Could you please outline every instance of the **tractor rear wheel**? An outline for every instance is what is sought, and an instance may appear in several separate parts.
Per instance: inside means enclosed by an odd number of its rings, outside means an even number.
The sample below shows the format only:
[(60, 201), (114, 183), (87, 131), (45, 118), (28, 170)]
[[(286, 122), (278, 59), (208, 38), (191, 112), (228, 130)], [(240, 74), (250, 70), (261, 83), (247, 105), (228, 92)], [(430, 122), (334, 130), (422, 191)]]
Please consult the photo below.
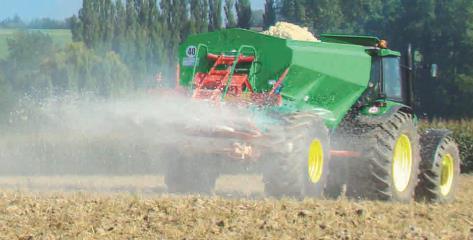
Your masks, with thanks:
[(305, 197), (317, 197), (322, 196), (327, 182), (329, 159), (329, 136), (328, 131), (323, 122), (317, 115), (310, 113), (298, 113), (283, 117), (283, 127), (279, 129), (273, 129), (272, 150), (268, 153), (266, 161), (266, 166), (263, 172), (263, 181), (265, 185), (265, 191), (267, 195), (275, 197), (283, 197), (283, 196), (300, 198)]
[(453, 201), (456, 187), (460, 171), (460, 156), (457, 144), (448, 136), (449, 132), (445, 130), (428, 130), (421, 138), (422, 149), (421, 152), (422, 159), (420, 168), (421, 172), (419, 178), (420, 181), (416, 190), (416, 199), (442, 203)]
[(419, 138), (416, 127), (411, 114), (399, 111), (376, 123), (365, 123), (361, 130), (356, 138), (359, 145), (358, 149), (362, 151), (362, 156), (357, 159), (351, 159), (349, 175), (347, 186), (347, 195), (358, 198), (363, 198), (381, 200), (389, 200), (403, 202), (407, 202), (413, 199), (418, 179), (418, 169), (420, 161), (420, 153)]
[(165, 183), (170, 193), (176, 193), (189, 194), (193, 193), (210, 194), (212, 193), (219, 174), (218, 173), (214, 166), (207, 166), (205, 156), (197, 154), (192, 156), (182, 155), (177, 156), (175, 155), (169, 158), (167, 162), (167, 166), (165, 174)]

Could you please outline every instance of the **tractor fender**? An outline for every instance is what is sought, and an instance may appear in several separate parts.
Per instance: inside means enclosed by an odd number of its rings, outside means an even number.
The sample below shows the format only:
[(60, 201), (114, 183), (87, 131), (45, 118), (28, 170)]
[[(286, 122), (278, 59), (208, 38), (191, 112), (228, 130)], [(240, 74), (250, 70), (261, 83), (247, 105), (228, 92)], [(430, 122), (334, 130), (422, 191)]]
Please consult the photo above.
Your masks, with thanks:
[(386, 107), (388, 108), (383, 114), (377, 115), (365, 115), (359, 114), (357, 117), (357, 121), (361, 122), (359, 123), (367, 124), (371, 125), (378, 124), (385, 122), (389, 119), (395, 114), (399, 112), (401, 112), (409, 114), (413, 116), (414, 116), (413, 110), (409, 107), (404, 105), (393, 105), (395, 106)]

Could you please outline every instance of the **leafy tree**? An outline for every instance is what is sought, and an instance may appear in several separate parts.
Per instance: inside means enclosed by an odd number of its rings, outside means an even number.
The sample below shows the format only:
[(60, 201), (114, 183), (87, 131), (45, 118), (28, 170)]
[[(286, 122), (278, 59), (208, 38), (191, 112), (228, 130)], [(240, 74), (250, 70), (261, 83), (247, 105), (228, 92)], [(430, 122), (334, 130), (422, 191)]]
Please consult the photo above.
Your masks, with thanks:
[(98, 1), (90, 0), (83, 0), (83, 6), (79, 13), (79, 17), (82, 23), (82, 31), (83, 29), (82, 39), (88, 47), (95, 47), (94, 45), (98, 43), (99, 36), (100, 32), (99, 24), (98, 13), (96, 6)]
[(293, 21), (298, 24), (303, 25), (305, 25), (307, 21), (306, 10), (305, 1), (303, 0), (295, 0), (294, 8), (295, 12), (294, 13), (294, 17)]
[[(137, 59), (137, 43), (136, 45), (137, 38), (137, 34), (139, 26), (138, 23), (138, 14), (136, 10), (136, 0), (126, 0), (126, 31), (125, 29), (126, 36), (126, 48), (124, 56), (125, 62), (129, 63), (132, 68), (136, 68), (138, 64), (134, 61)], [(136, 80), (136, 85), (138, 85), (138, 77)]]
[(7, 18), (1, 21), (0, 23), (0, 27), (3, 28), (25, 28), (26, 26), (26, 25), (21, 19), (18, 15), (16, 15), (12, 18)]
[(249, 29), (251, 26), (252, 14), (251, 5), (249, 1), (250, 0), (237, 0), (236, 4), (236, 8), (238, 19), (237, 23), (238, 27), (243, 28)]
[(101, 23), (105, 26), (102, 31), (103, 31), (103, 42), (107, 44), (107, 50), (111, 50), (112, 41), (114, 37), (114, 30), (115, 26), (114, 22), (115, 20), (116, 10), (114, 4), (111, 0), (104, 0), (104, 7), (102, 20), (103, 18), (105, 22)]
[(296, 17), (296, 11), (295, 7), (296, 3), (296, 0), (281, 0), (280, 3), (280, 12), (283, 19), (283, 20), (293, 22), (295, 22)]
[(5, 124), (8, 120), (9, 114), (11, 110), (14, 105), (14, 97), (11, 89), (10, 84), (6, 79), (3, 74), (3, 71), (0, 71), (0, 95), (2, 99), (2, 101), (0, 101), (0, 124)]
[(141, 27), (146, 28), (149, 21), (150, 6), (150, 2), (152, 2), (152, 0), (138, 0), (137, 4), (136, 5), (137, 10), (139, 13), (139, 17), (138, 15), (139, 21), (139, 23)]
[(343, 20), (342, 27), (345, 32), (360, 34), (364, 34), (366, 29), (366, 25), (368, 22), (372, 22), (378, 25), (384, 17), (382, 14), (382, 9), (383, 1), (379, 0), (353, 0), (351, 1), (344, 2), (340, 5), (344, 18), (344, 22)]
[[(135, 71), (138, 73), (137, 76), (142, 81), (146, 76), (148, 72), (146, 61), (147, 57), (147, 53), (149, 49), (149, 36), (148, 38), (149, 31), (148, 27), (149, 19), (149, 0), (138, 0), (135, 4), (136, 11), (138, 14), (138, 26), (136, 29), (136, 37), (135, 44), (136, 50), (134, 62)], [(140, 85), (142, 86), (146, 85), (146, 82), (141, 82)]]
[(209, 4), (208, 0), (201, 0), (202, 2), (202, 16), (201, 20), (203, 24), (201, 27), (201, 32), (206, 32), (209, 30), (210, 20), (210, 11)]
[(113, 21), (114, 27), (114, 38), (112, 42), (113, 46), (112, 49), (123, 57), (125, 56), (126, 52), (126, 27), (127, 29), (126, 14), (125, 8), (123, 5), (122, 1), (116, 1), (115, 8), (115, 17)]
[(98, 39), (96, 39), (95, 48), (102, 52), (106, 52), (112, 49), (113, 43), (114, 34), (114, 30), (115, 24), (114, 25), (115, 12), (115, 8), (112, 0), (105, 0), (101, 1), (95, 1), (96, 6), (94, 7), (99, 9), (97, 18), (98, 20), (96, 28), (99, 29)]
[(175, 39), (176, 35), (176, 34), (171, 33), (176, 30), (174, 25), (173, 27), (172, 16), (171, 0), (161, 0), (160, 3), (161, 10), (162, 16), (162, 23), (163, 29), (167, 30), (167, 37), (164, 39), (163, 44), (164, 48), (167, 52), (166, 59), (170, 59), (172, 56), (175, 43), (177, 40)]
[(150, 1), (149, 12), (148, 26), (149, 36), (149, 48), (147, 57), (148, 71), (154, 73), (160, 71), (159, 66), (169, 64), (166, 60), (166, 50), (164, 47), (164, 42), (163, 36), (167, 35), (167, 29), (164, 29), (162, 23), (162, 17), (159, 11), (156, 1)]
[(310, 1), (307, 7), (307, 25), (313, 32), (318, 34), (322, 33), (331, 32), (340, 32), (341, 26), (344, 21), (343, 13), (340, 6), (343, 1), (339, 0), (319, 0), (317, 1)]
[(222, 0), (210, 0), (208, 1), (209, 5), (209, 31), (214, 31), (220, 29), (222, 26), (222, 17), (221, 13), (222, 5)]
[(68, 21), (63, 20), (59, 20), (48, 18), (38, 18), (40, 19), (35, 19), (30, 22), (27, 26), (28, 28), (35, 29), (66, 29), (70, 27)]
[(83, 24), (81, 20), (75, 15), (74, 15), (68, 20), (69, 22), (73, 41), (83, 41)]
[(206, 18), (207, 18), (207, 12), (203, 11), (204, 10), (203, 6), (206, 1), (198, 0), (190, 0), (190, 17), (189, 22), (190, 26), (190, 33), (194, 34), (200, 32), (202, 32), (208, 28), (206, 23), (201, 19)]
[(234, 12), (235, 1), (233, 0), (225, 0), (224, 10), (226, 19), (226, 28), (232, 28), (236, 27), (237, 24), (235, 19)]
[(275, 1), (273, 0), (266, 0), (265, 5), (265, 10), (263, 16), (263, 29), (265, 30), (272, 26), (276, 23), (276, 16)]
[[(472, 102), (471, 92), (473, 92), (472, 83), (473, 64), (470, 59), (473, 53), (473, 26), (472, 22), (473, 18), (473, 2), (465, 0), (455, 0), (451, 1), (437, 0), (434, 12), (434, 21), (430, 23), (431, 29), (429, 34), (432, 40), (424, 39), (420, 48), (426, 60), (426, 64), (436, 63), (440, 66), (441, 72), (440, 79), (441, 84), (427, 84), (439, 88), (436, 92), (440, 93), (445, 92), (444, 97), (436, 98), (430, 101), (424, 101), (424, 105), (432, 105), (429, 109), (431, 115), (441, 110), (443, 114), (449, 116), (468, 117), (472, 117), (471, 106)], [(439, 109), (435, 104), (441, 104), (442, 108)], [(441, 99), (446, 99), (440, 103)], [(431, 44), (424, 44), (428, 42)]]
[(54, 47), (52, 39), (49, 36), (38, 31), (34, 31), (30, 32), (19, 32), (12, 38), (7, 40), (7, 44), (9, 49), (9, 53), (5, 67), (5, 77), (11, 81), (12, 91), (32, 94), (36, 91), (35, 86), (41, 80), (37, 78), (39, 67), (43, 60), (49, 56), (54, 51)]
[[(399, 44), (394, 42), (394, 39), (398, 37), (399, 33), (403, 30), (404, 26), (397, 24), (401, 15), (402, 9), (401, 0), (386, 0), (381, 2), (381, 7), (376, 11), (381, 11), (373, 16), (370, 16), (367, 20), (364, 27), (365, 28), (364, 32), (367, 34), (379, 36), (386, 39), (390, 39), (393, 46), (397, 47)], [(403, 43), (404, 47), (407, 44)]]
[(251, 21), (250, 25), (251, 27), (262, 28), (263, 26), (263, 19), (264, 11), (260, 9), (252, 11), (251, 17)]
[(132, 90), (131, 78), (127, 68), (116, 53), (112, 52), (108, 52), (102, 57), (86, 47), (83, 43), (73, 43), (62, 50), (58, 51), (44, 61), (41, 66), (39, 77), (46, 79), (51, 83), (52, 93), (58, 96), (71, 93), (94, 93), (99, 96), (108, 97), (118, 96)]
[(178, 31), (179, 35), (176, 43), (178, 44), (182, 41), (187, 38), (187, 37), (190, 33), (190, 26), (189, 13), (188, 15), (189, 9), (189, 0), (174, 0), (174, 3), (175, 11), (173, 11), (174, 17), (174, 25)]

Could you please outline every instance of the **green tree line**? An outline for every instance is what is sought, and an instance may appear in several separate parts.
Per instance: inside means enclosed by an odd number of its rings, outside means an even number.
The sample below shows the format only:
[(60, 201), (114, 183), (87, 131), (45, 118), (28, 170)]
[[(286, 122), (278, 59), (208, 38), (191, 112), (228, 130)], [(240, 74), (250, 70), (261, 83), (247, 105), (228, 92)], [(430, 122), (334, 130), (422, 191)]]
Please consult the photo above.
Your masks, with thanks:
[[(472, 117), (473, 113), (470, 109), (473, 104), (473, 63), (471, 59), (473, 48), (473, 1), (469, 0), (273, 0), (265, 0), (264, 13), (253, 11), (249, 0), (104, 0), (84, 0), (79, 13), (67, 20), (75, 42), (64, 48), (56, 48), (44, 34), (34, 33), (20, 33), (9, 41), (10, 56), (0, 63), (0, 93), (18, 95), (27, 94), (41, 97), (69, 92), (93, 92), (101, 96), (110, 97), (124, 92), (154, 87), (156, 74), (161, 72), (165, 79), (174, 79), (178, 44), (191, 34), (235, 27), (266, 29), (277, 21), (283, 20), (307, 27), (317, 35), (324, 33), (339, 33), (365, 35), (375, 35), (388, 40), (392, 49), (404, 51), (410, 42), (414, 48), (416, 55), (416, 77), (417, 111), (432, 117), (442, 117), (455, 118)], [(430, 77), (430, 67), (433, 63), (439, 66), (438, 78)], [(7, 101), (3, 101), (0, 106), (7, 105)]]
[(151, 77), (158, 72), (162, 72), (169, 77), (173, 75), (177, 59), (177, 50), (179, 43), (185, 39), (190, 34), (213, 31), (226, 27), (233, 27), (250, 28), (252, 11), (249, 0), (200, 0), (131, 0), (121, 1), (103, 0), (99, 1), (93, 0), (83, 0), (83, 6), (77, 17), (73, 16), (70, 20), (74, 41), (83, 41), (87, 46), (100, 52), (113, 51), (119, 54), (132, 71), (135, 78), (135, 87), (152, 85)]
[(15, 16), (11, 18), (7, 18), (0, 21), (0, 28), (20, 29), (24, 28), (33, 29), (68, 29), (69, 27), (69, 23), (67, 19), (65, 20), (59, 20), (48, 18), (40, 18), (34, 19), (29, 22), (25, 22), (17, 15), (15, 15)]
[(0, 61), (0, 123), (5, 123), (17, 103), (23, 99), (41, 100), (52, 96), (57, 97), (67, 96), (72, 94), (79, 95), (90, 94), (107, 98), (123, 95), (133, 89), (133, 83), (131, 74), (119, 55), (112, 51), (100, 54), (88, 48), (81, 42), (72, 43), (63, 48), (55, 46), (50, 36), (39, 31), (24, 31), (16, 34), (13, 38), (8, 40), (9, 56), (4, 60)]

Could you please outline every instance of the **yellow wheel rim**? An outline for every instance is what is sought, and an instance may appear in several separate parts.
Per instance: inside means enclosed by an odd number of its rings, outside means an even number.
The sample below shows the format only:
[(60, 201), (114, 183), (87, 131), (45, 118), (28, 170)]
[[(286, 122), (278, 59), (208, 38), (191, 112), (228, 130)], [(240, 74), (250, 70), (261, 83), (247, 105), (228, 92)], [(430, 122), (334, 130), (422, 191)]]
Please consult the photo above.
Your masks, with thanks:
[(454, 175), (454, 162), (453, 157), (449, 154), (445, 154), (442, 158), (441, 168), (440, 183), (440, 191), (442, 195), (446, 196), (450, 192), (453, 181)]
[(324, 157), (323, 152), (323, 148), (321, 142), (318, 140), (313, 140), (311, 144), (310, 144), (308, 160), (308, 174), (310, 179), (312, 183), (316, 183), (319, 182), (322, 176), (323, 172)]
[(408, 136), (404, 134), (401, 134), (396, 142), (394, 150), (392, 166), (392, 175), (394, 186), (397, 191), (402, 192), (406, 189), (409, 183), (412, 169), (412, 149), (410, 140)]

